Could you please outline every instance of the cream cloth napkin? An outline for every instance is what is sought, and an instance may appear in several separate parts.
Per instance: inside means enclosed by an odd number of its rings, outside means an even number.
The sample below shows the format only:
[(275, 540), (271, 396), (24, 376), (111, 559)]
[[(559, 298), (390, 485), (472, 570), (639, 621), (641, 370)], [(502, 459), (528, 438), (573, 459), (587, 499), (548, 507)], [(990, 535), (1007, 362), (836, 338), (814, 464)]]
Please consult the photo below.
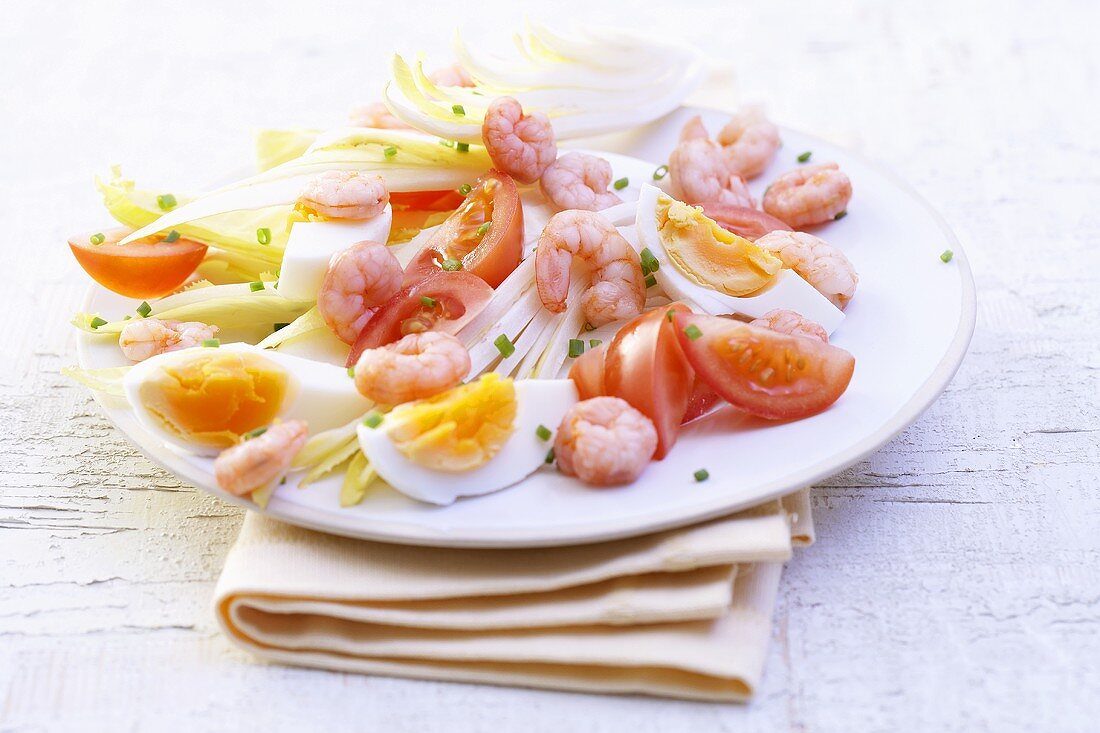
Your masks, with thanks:
[(365, 673), (603, 692), (630, 692), (714, 700), (747, 700), (760, 678), (771, 627), (771, 615), (783, 563), (791, 555), (791, 546), (813, 542), (812, 520), (806, 491), (729, 517), (647, 536), (583, 546), (512, 550), (482, 550), (412, 547), (346, 539), (309, 531), (249, 513), (215, 590), (216, 619), (233, 642), (259, 656), (282, 663)]

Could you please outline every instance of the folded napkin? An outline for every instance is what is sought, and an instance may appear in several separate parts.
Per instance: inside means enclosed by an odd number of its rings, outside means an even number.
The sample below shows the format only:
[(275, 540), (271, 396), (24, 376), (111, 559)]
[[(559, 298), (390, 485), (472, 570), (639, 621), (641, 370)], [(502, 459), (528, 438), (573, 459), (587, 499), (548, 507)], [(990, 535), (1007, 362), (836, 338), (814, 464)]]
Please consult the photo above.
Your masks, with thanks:
[(214, 593), (218, 623), (233, 642), (259, 656), (282, 663), (377, 674), (602, 692), (630, 692), (714, 700), (745, 700), (751, 695), (761, 675), (771, 627), (771, 615), (783, 562), (791, 556), (791, 546), (813, 542), (812, 520), (806, 491), (732, 516), (647, 536), (581, 546), (531, 549), (487, 550), (411, 547), (333, 537), (248, 514)]

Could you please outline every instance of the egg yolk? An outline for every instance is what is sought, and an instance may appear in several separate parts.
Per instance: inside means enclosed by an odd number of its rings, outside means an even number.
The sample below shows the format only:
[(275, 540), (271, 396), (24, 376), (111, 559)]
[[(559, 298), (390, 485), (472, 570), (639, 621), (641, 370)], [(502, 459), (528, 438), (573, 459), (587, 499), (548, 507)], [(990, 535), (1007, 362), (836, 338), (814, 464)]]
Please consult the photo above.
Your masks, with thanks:
[(782, 267), (782, 261), (770, 252), (723, 228), (702, 213), (702, 208), (663, 198), (658, 201), (657, 216), (658, 231), (667, 254), (675, 266), (685, 277), (699, 285), (733, 296), (742, 296), (753, 292), (767, 285)]
[(289, 377), (283, 368), (258, 354), (210, 350), (206, 353), (160, 367), (142, 383), (139, 391), (140, 401), (149, 412), (159, 420), (164, 429), (186, 441), (205, 446), (223, 448), (237, 444), (244, 434), (257, 428), (271, 424), (280, 411), (288, 393)]
[(513, 431), (517, 405), (513, 380), (490, 373), (472, 382), (402, 408), (386, 417), (387, 435), (402, 454), (419, 465), (439, 471), (456, 472), (468, 471), (483, 465), (500, 452)]

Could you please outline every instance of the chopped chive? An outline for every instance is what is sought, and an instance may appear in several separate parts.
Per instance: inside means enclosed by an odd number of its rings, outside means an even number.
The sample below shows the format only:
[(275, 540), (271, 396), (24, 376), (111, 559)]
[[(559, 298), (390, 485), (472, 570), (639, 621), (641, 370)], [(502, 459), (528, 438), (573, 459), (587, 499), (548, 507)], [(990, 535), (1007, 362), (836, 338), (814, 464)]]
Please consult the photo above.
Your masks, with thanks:
[(89, 324), (92, 329), (97, 329), (101, 326), (105, 325), (109, 322), (99, 316), (95, 316), (90, 322)]
[(477, 232), (478, 236), (483, 236), (490, 230), (491, 222), (486, 221), (478, 227)]
[(165, 238), (164, 242), (168, 243), (172, 243), (176, 241), (180, 238), (179, 232), (175, 230), (171, 230)]
[(797, 161), (800, 163), (804, 163), (810, 160), (812, 155), (812, 151), (806, 151), (797, 156)]
[(656, 286), (657, 282), (655, 278), (652, 274), (648, 274), (645, 278), (645, 284), (646, 288), (650, 288)]
[(462, 270), (462, 264), (461, 260), (448, 258), (444, 260), (441, 264), (443, 270), (451, 272)]
[(598, 347), (602, 344), (602, 339), (589, 339), (589, 348), (594, 349)]
[(428, 296), (420, 296), (420, 300), (421, 304), (429, 308), (434, 308), (438, 302), (436, 300)]
[(698, 469), (693, 475), (696, 481), (699, 482), (706, 481), (709, 477), (709, 472), (705, 469)]
[(552, 431), (544, 425), (540, 424), (536, 429), (536, 435), (540, 440), (545, 441), (549, 440), (552, 436)]
[(159, 208), (166, 211), (172, 209), (177, 205), (177, 201), (174, 195), (170, 193), (158, 195), (156, 200)]
[(347, 367), (347, 372), (348, 376), (354, 378), (355, 374), (355, 369), (354, 365), (352, 366)]
[(205, 347), (212, 348), (216, 348), (220, 346), (220, 341), (216, 338), (202, 340), (202, 346)]
[(276, 332), (289, 325), (289, 323), (273, 323), (273, 332)]
[(553, 464), (555, 457), (555, 452), (553, 448), (550, 448), (546, 455), (545, 460), (544, 459), (545, 464)]
[(510, 357), (515, 351), (515, 347), (511, 340), (504, 334), (502, 334), (496, 338), (493, 343), (504, 358)]
[(455, 145), (455, 141), (444, 139), (439, 139), (439, 144), (443, 146), (453, 148)]
[(615, 190), (621, 190), (629, 185), (629, 177), (624, 177), (614, 181), (613, 186)]
[(249, 284), (250, 290), (252, 292), (263, 291), (265, 288), (263, 281), (254, 281)]
[(468, 152), (470, 147), (468, 143), (462, 142), (456, 142), (455, 149), (459, 152)]
[(644, 248), (641, 252), (641, 261), (643, 269), (647, 274), (655, 272), (659, 270), (660, 264), (653, 254), (648, 248)]
[(262, 245), (268, 245), (271, 241), (271, 232), (270, 228), (265, 227), (257, 229), (256, 235), (258, 242)]
[(667, 317), (669, 322), (673, 321), (674, 312), (671, 308), (667, 313)]
[(463, 184), (459, 187), (458, 191), (461, 195), (465, 196), (469, 194), (473, 187), (469, 184)]
[(947, 248), (940, 256), (941, 261), (945, 263), (950, 262), (953, 257), (953, 251)]
[(383, 415), (376, 411), (370, 411), (363, 421), (363, 424), (368, 427), (373, 429), (378, 427), (383, 422)]
[(694, 324), (689, 324), (684, 330), (685, 335), (691, 340), (696, 340), (703, 335), (702, 331)]
[(849, 213), (845, 210), (837, 214), (834, 218), (835, 222), (843, 218)]
[(267, 432), (268, 428), (267, 426), (263, 426), (255, 429), (246, 433), (242, 437), (243, 441), (251, 440), (260, 436)]
[(280, 482), (279, 486), (284, 485), (287, 483), (287, 478), (285, 475), (280, 481)]
[(150, 314), (152, 309), (150, 305), (147, 301), (143, 301), (136, 309), (136, 311), (142, 318), (146, 317)]
[(591, 323), (586, 322), (584, 325), (583, 330), (587, 332), (595, 330), (596, 327), (591, 324)]
[(465, 116), (465, 111), (463, 105), (459, 104), (453, 104), (452, 107), (452, 112), (457, 116)]
[(96, 233), (91, 236), (89, 240), (91, 244), (96, 245), (102, 244), (105, 240), (105, 235), (102, 233)]
[(396, 146), (389, 145), (384, 147), (383, 152), (385, 157), (393, 157), (397, 154), (397, 150)]
[(661, 165), (654, 171), (652, 176), (654, 180), (660, 180), (664, 178), (668, 173), (669, 169), (667, 165)]
[(570, 339), (568, 343), (568, 356), (571, 358), (576, 358), (584, 353), (584, 342), (579, 339)]
[(123, 318), (124, 321), (133, 319), (132, 318), (132, 316), (128, 314), (126, 315), (124, 315)]

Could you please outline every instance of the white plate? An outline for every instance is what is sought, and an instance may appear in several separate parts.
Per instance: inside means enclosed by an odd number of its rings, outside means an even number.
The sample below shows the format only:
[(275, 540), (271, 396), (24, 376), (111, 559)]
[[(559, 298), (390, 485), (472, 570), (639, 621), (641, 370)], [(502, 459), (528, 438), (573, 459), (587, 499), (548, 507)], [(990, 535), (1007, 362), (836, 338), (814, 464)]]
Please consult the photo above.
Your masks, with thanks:
[[(726, 409), (685, 429), (669, 458), (652, 464), (634, 485), (613, 489), (592, 489), (549, 470), (507, 490), (441, 507), (420, 504), (387, 489), (373, 492), (359, 507), (339, 508), (337, 478), (300, 490), (290, 481), (276, 492), (265, 512), (281, 520), (330, 533), (408, 544), (474, 547), (548, 546), (599, 541), (674, 527), (735, 511), (813, 484), (866, 457), (915, 420), (939, 396), (959, 366), (971, 337), (975, 316), (974, 285), (963, 249), (941, 218), (905, 184), (859, 156), (806, 134), (785, 130), (777, 161), (751, 185), (757, 197), (778, 174), (797, 166), (796, 155), (811, 149), (814, 162), (837, 160), (853, 181), (854, 195), (847, 217), (814, 232), (843, 249), (860, 274), (859, 289), (832, 341), (856, 355), (856, 372), (847, 393), (830, 409), (815, 417), (790, 423), (771, 423), (746, 417)], [(222, 492), (213, 481), (210, 461), (171, 451), (138, 425), (130, 410), (103, 405), (108, 418), (152, 460), (190, 483), (255, 511), (256, 505)], [(665, 161), (684, 120), (698, 111), (714, 133), (727, 115), (716, 111), (683, 109), (642, 129), (583, 143), (583, 147), (617, 151), (647, 160)], [(113, 340), (84, 335), (79, 344), (79, 362), (85, 369), (125, 364)], [(94, 285), (85, 308), (111, 318), (132, 311), (135, 303)], [(708, 482), (695, 483), (693, 473), (703, 467), (711, 473)], [(939, 257), (944, 249), (954, 250), (954, 259), (946, 265)]]

